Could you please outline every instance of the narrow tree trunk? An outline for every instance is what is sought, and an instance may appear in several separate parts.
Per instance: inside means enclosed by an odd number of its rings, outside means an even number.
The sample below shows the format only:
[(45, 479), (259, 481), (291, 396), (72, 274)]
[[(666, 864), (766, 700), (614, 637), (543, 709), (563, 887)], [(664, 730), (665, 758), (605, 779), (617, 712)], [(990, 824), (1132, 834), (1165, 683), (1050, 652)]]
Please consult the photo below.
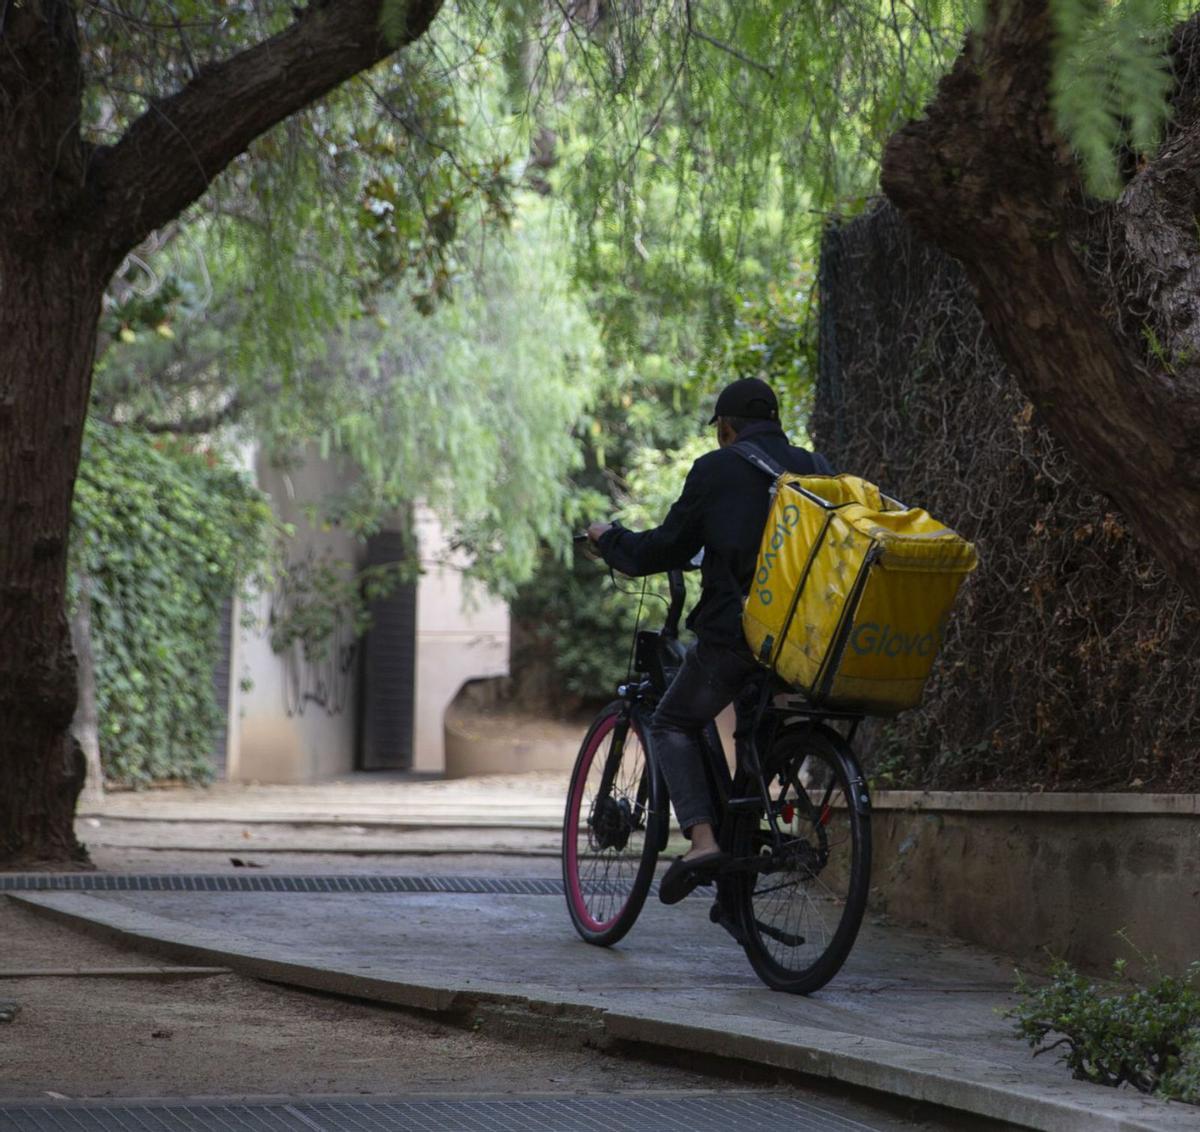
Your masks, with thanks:
[(98, 804), (104, 797), (103, 776), (99, 743), (99, 726), (94, 655), (91, 632), (91, 602), (92, 582), (89, 575), (82, 573), (79, 578), (79, 592), (75, 611), (71, 620), (71, 634), (78, 667), (78, 699), (71, 730), (80, 747), (85, 760), (86, 771), (81, 800), (84, 804)]
[(0, 491), (0, 692), (0, 869), (87, 860), (73, 833), (73, 810), (84, 779), (84, 758), (69, 729), (76, 706), (75, 661), (65, 611), (67, 545), (74, 480), (78, 466), (102, 286), (87, 270), (93, 258), (77, 247), (56, 246), (49, 238), (14, 250), (11, 240), (0, 245)]

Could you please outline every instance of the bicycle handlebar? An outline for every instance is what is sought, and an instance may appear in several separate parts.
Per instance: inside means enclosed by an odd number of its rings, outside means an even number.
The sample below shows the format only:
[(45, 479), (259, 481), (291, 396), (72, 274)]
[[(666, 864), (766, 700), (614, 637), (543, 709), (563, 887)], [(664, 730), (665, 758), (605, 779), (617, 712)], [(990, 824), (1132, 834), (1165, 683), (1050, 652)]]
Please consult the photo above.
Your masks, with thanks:
[(667, 572), (670, 600), (667, 616), (662, 632), (665, 637), (673, 638), (678, 636), (679, 622), (686, 594), (683, 570), (674, 569)]
[[(674, 638), (678, 636), (679, 624), (686, 595), (686, 588), (683, 569), (674, 569), (666, 572), (669, 590), (669, 601), (668, 610), (662, 631), (663, 637)], [(589, 541), (587, 533), (575, 533), (572, 542), (577, 545), (585, 544)]]

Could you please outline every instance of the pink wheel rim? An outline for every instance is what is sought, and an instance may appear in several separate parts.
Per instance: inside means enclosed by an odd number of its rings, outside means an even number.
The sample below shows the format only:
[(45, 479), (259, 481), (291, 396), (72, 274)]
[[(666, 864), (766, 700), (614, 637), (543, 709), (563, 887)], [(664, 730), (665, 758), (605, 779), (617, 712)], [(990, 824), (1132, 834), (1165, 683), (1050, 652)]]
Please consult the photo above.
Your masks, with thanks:
[(588, 909), (579, 880), (578, 855), (579, 824), (584, 786), (596, 754), (603, 740), (614, 728), (618, 717), (614, 714), (608, 716), (602, 721), (593, 734), (572, 786), (566, 847), (568, 895), (579, 919), (589, 931), (602, 932), (611, 927), (621, 915), (628, 902), (628, 897), (607, 921), (597, 921)]

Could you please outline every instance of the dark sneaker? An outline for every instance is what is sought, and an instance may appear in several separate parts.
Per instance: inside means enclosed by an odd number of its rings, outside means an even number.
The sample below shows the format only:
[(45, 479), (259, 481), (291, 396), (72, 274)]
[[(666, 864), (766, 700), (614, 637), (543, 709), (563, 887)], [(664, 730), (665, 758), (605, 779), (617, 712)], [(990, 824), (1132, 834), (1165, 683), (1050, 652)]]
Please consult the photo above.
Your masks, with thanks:
[(712, 882), (720, 868), (729, 858), (727, 853), (717, 850), (692, 859), (678, 858), (673, 862), (661, 880), (659, 888), (659, 898), (662, 903), (669, 905), (677, 903), (683, 899), (698, 886)]

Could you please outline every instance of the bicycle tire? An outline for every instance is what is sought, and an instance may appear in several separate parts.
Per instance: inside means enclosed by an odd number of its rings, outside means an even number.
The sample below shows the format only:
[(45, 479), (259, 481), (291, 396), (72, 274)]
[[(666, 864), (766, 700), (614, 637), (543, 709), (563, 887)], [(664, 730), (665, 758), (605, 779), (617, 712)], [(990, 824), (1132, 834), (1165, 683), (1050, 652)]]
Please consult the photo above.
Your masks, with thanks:
[[(622, 939), (637, 919), (653, 880), (663, 820), (661, 787), (640, 728), (623, 702), (617, 700), (601, 710), (585, 735), (570, 778), (563, 827), (562, 860), (564, 891), (571, 920), (578, 934), (589, 944), (606, 947)], [(612, 789), (601, 793), (606, 769), (611, 771)]]
[(738, 870), (731, 875), (735, 909), (742, 934), (743, 947), (755, 972), (770, 989), (799, 994), (813, 993), (838, 973), (853, 947), (865, 911), (870, 882), (871, 850), (869, 799), (855, 758), (840, 736), (821, 725), (803, 724), (789, 727), (776, 739), (763, 763), (773, 802), (790, 837), (781, 864), (775, 863), (766, 820), (761, 813), (743, 815), (734, 830), (733, 849), (736, 863), (771, 861), (765, 868)]

